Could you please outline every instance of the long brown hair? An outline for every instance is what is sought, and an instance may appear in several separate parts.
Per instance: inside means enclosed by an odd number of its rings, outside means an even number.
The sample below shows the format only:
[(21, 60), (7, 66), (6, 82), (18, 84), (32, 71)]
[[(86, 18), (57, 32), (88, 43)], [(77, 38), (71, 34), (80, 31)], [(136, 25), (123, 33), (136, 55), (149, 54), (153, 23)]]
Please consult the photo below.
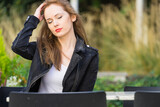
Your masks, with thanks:
[[(53, 34), (48, 27), (47, 23), (48, 22), (44, 21), (41, 28), (40, 35), (38, 38), (38, 47), (40, 55), (41, 61), (46, 64), (49, 65), (53, 64), (54, 65), (56, 69), (60, 70), (61, 64), (61, 46), (56, 36), (54, 35)], [(82, 23), (81, 19), (78, 13), (75, 12), (75, 11), (67, 0), (45, 0), (46, 4), (44, 8), (45, 9), (47, 7), (51, 4), (57, 4), (63, 7), (64, 10), (69, 13), (70, 17), (72, 15), (76, 15), (76, 21), (74, 22), (73, 23), (74, 32), (84, 40), (85, 44), (87, 44), (87, 40), (85, 31), (83, 26)]]

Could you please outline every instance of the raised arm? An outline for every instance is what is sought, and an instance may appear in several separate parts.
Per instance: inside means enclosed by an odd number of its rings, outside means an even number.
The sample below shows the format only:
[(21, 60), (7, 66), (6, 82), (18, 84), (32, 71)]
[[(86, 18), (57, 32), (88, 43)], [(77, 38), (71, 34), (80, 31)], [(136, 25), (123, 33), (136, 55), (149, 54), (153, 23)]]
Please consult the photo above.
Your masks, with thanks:
[(36, 10), (34, 15), (32, 15), (28, 16), (24, 25), (24, 27), (18, 34), (16, 38), (13, 42), (12, 46), (12, 50), (16, 53), (27, 59), (32, 60), (33, 57), (36, 49), (36, 42), (29, 42), (30, 36), (31, 36), (33, 31), (37, 26), (40, 21), (43, 20), (43, 15), (41, 15), (41, 11), (43, 10), (43, 5), (44, 7), (45, 3), (42, 3)]

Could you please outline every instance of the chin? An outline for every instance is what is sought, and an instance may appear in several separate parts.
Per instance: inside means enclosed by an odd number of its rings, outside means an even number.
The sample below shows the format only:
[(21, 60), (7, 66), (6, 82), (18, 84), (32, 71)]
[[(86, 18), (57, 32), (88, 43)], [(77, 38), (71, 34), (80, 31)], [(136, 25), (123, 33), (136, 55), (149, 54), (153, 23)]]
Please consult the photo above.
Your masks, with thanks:
[(66, 31), (64, 34), (64, 32), (60, 32), (58, 33), (53, 33), (56, 37), (60, 38), (65, 36), (66, 35), (67, 35)]
[(60, 34), (57, 33), (53, 35), (57, 36), (56, 37), (60, 38), (65, 36), (65, 34), (58, 33)]

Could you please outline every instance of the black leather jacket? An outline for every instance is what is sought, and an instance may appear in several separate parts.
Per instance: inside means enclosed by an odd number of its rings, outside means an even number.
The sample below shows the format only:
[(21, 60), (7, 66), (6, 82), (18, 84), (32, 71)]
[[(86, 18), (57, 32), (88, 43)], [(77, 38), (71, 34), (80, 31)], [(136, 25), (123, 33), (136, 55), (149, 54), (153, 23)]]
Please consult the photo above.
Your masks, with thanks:
[[(92, 91), (97, 77), (98, 68), (99, 58), (97, 49), (95, 49), (85, 44), (83, 40), (78, 36), (77, 35), (77, 40), (76, 44), (70, 63), (68, 67), (62, 83), (63, 87), (63, 92), (78, 91)], [(45, 75), (49, 70), (51, 66), (49, 66), (42, 64), (40, 58), (39, 53), (36, 42), (29, 42), (30, 36), (32, 35), (32, 31), (36, 28), (39, 22), (39, 19), (34, 16), (29, 16), (26, 21), (24, 25), (24, 27), (18, 34), (18, 35), (14, 41), (12, 46), (12, 50), (16, 53), (27, 59), (32, 60), (32, 62), (29, 74), (27, 85), (25, 91), (30, 92), (36, 92), (38, 91), (41, 79), (41, 77)]]

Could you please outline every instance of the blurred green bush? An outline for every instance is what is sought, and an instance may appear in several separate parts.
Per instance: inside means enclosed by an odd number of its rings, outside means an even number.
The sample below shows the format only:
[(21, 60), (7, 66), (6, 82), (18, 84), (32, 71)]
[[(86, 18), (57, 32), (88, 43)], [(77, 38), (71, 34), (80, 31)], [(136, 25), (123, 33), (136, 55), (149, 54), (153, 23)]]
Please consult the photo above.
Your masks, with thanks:
[(10, 62), (11, 62), (9, 58), (6, 53), (4, 43), (2, 34), (2, 30), (0, 28), (0, 48), (1, 46), (0, 53), (0, 85), (5, 85), (6, 83), (7, 76), (11, 73), (9, 73), (10, 67)]
[[(16, 76), (18, 80), (19, 79), (22, 81), (17, 85), (19, 86), (23, 86), (23, 87), (27, 85), (27, 81), (30, 67), (31, 61), (29, 61), (25, 59), (18, 55), (16, 55), (11, 61), (10, 67), (11, 65), (10, 74), (10, 78), (12, 76)], [(9, 79), (8, 77), (7, 79)]]
[(100, 62), (99, 66), (100, 70), (105, 71), (125, 71), (131, 74), (137, 73), (138, 74), (148, 75), (150, 72), (154, 72), (156, 76), (160, 74), (160, 35), (159, 29), (160, 27), (160, 22), (159, 18), (160, 16), (158, 8), (158, 0), (151, 1), (150, 8), (144, 8), (143, 17), (144, 15), (143, 22), (143, 35), (140, 35), (144, 38), (140, 40), (140, 44), (138, 45), (136, 44), (135, 35), (136, 28), (135, 23), (136, 16), (135, 15), (135, 1), (124, 0), (123, 2), (122, 0), (122, 5), (120, 10), (116, 7), (112, 5), (106, 5), (102, 6), (102, 10), (95, 10), (94, 12), (90, 12), (82, 14), (84, 18), (84, 23), (86, 31), (88, 35), (89, 41), (91, 45), (99, 49), (100, 58)]
[(30, 61), (28, 61), (24, 59), (17, 55), (12, 59), (9, 58), (7, 54), (5, 49), (4, 42), (2, 34), (2, 30), (0, 28), (0, 48), (1, 46), (0, 53), (0, 75), (1, 73), (0, 78), (0, 86), (6, 86), (7, 79), (9, 79), (9, 77), (14, 76), (18, 76), (16, 77), (22, 80), (20, 84), (23, 86), (25, 86), (27, 82), (28, 73), (30, 64)]
[[(30, 10), (30, 9), (33, 3), (34, 5), (34, 3), (39, 4), (41, 3), (45, 0), (24, 0), (26, 1), (22, 0), (2, 0), (0, 1), (0, 5), (1, 11), (0, 9), (0, 14), (4, 14), (2, 15), (7, 14), (9, 17), (10, 13), (10, 9), (11, 11), (13, 7), (14, 8), (22, 15), (23, 15)], [(82, 11), (86, 11), (91, 10), (90, 7), (99, 8), (100, 8), (101, 4), (106, 4), (108, 3), (113, 4), (119, 7), (120, 7), (120, 6), (121, 1), (119, 0), (106, 0), (108, 1), (104, 0), (79, 0), (79, 10)]]

